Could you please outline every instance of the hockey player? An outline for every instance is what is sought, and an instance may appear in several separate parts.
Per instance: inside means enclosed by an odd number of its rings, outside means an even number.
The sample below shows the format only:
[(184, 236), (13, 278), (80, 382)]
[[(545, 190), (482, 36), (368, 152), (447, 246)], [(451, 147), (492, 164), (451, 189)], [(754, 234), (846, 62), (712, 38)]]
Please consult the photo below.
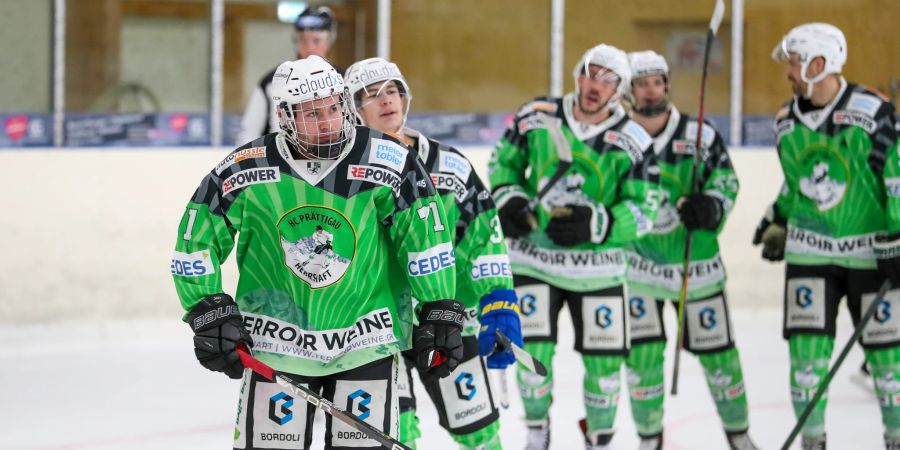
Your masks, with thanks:
[[(393, 137), (364, 127), (356, 127), (353, 103), (341, 77), (323, 58), (311, 57), (281, 64), (273, 77), (273, 100), (278, 109), (280, 132), (260, 137), (232, 152), (205, 177), (188, 205), (180, 225), (172, 269), (177, 291), (194, 333), (195, 353), (202, 366), (242, 380), (233, 448), (310, 448), (314, 408), (263, 377), (244, 369), (234, 349), (239, 342), (251, 345), (257, 358), (279, 371), (295, 374), (311, 388), (360, 419), (396, 437), (398, 353), (413, 346), (416, 362), (429, 376), (446, 377), (462, 359), (462, 331), (465, 309), (455, 298), (454, 250), (443, 205), (419, 159)], [(325, 449), (370, 447), (378, 444), (339, 421), (326, 420)], [(317, 227), (330, 234), (335, 259), (328, 264), (303, 266), (305, 253), (314, 253)], [(240, 276), (235, 298), (223, 293), (220, 265), (236, 245)], [(419, 299), (418, 325), (414, 328), (410, 294)]]
[[(300, 13), (294, 23), (293, 41), (296, 46), (298, 60), (313, 55), (326, 58), (336, 38), (336, 23), (333, 11), (325, 5), (318, 7), (308, 7)], [(236, 138), (236, 144), (241, 145), (265, 134), (274, 132), (278, 130), (279, 123), (274, 107), (271, 102), (272, 90), (272, 78), (277, 69), (273, 68), (261, 78), (251, 95), (241, 120), (241, 129)], [(338, 73), (342, 73), (342, 68), (336, 68)]]
[[(347, 71), (347, 82), (357, 107), (357, 114), (364, 125), (395, 135), (417, 152), (430, 175), (447, 212), (448, 227), (452, 231), (456, 257), (457, 299), (466, 306), (467, 320), (463, 333), (463, 359), (451, 377), (438, 380), (423, 376), (424, 386), (437, 409), (441, 425), (463, 449), (500, 450), (498, 411), (482, 356), (487, 358), (487, 368), (504, 369), (516, 360), (510, 351), (495, 352), (495, 329), (499, 329), (515, 343), (522, 345), (518, 303), (515, 295), (506, 247), (492, 198), (470, 163), (458, 150), (428, 138), (405, 126), (411, 98), (409, 86), (396, 65), (381, 58), (371, 58), (354, 63)], [(419, 433), (411, 370), (401, 371), (400, 410), (400, 438), (403, 443), (414, 448)], [(406, 366), (415, 365), (407, 351)]]
[(664, 57), (652, 51), (629, 53), (632, 75), (631, 97), (633, 106), (631, 115), (653, 138), (653, 145), (660, 171), (660, 206), (651, 232), (630, 245), (628, 279), (630, 323), (632, 350), (626, 362), (633, 417), (642, 440), (641, 450), (657, 450), (662, 448), (664, 381), (663, 365), (666, 337), (662, 316), (665, 299), (678, 300), (680, 296), (686, 233), (692, 231), (693, 237), (685, 319), (684, 348), (698, 355), (730, 445), (732, 449), (757, 449), (748, 436), (748, 411), (742, 371), (734, 341), (724, 288), (726, 276), (717, 240), (737, 195), (739, 184), (723, 140), (713, 127), (707, 124), (702, 127), (701, 161), (697, 171), (701, 188), (699, 193), (690, 192), (698, 123), (697, 119), (681, 113), (669, 100), (669, 69)]
[[(656, 208), (659, 169), (652, 151), (652, 139), (641, 126), (628, 118), (619, 101), (629, 88), (631, 73), (626, 54), (613, 46), (601, 44), (588, 50), (574, 67), (575, 91), (560, 98), (540, 98), (523, 105), (496, 147), (489, 164), (490, 180), (509, 249), (517, 294), (521, 300), (522, 326), (526, 349), (550, 369), (549, 377), (539, 377), (519, 369), (518, 378), (528, 429), (528, 449), (547, 449), (550, 437), (548, 414), (552, 398), (553, 372), (551, 366), (557, 335), (557, 319), (563, 304), (568, 305), (575, 328), (575, 349), (581, 353), (585, 369), (583, 398), (587, 414), (584, 426), (588, 449), (606, 449), (611, 441), (620, 388), (620, 369), (629, 350), (628, 323), (624, 286), (627, 263), (624, 245), (650, 231)], [(560, 164), (559, 149), (552, 141), (557, 132), (562, 132), (572, 155), (572, 164), (541, 199), (536, 194), (550, 181)]]
[[(786, 65), (785, 73), (795, 96), (776, 114), (777, 147), (785, 182), (775, 202), (757, 228), (753, 243), (764, 245), (763, 255), (767, 260), (786, 260), (783, 335), (789, 344), (791, 397), (796, 415), (801, 414), (827, 374), (834, 343), (836, 316), (841, 298), (845, 296), (854, 323), (873, 300), (886, 275), (896, 287), (900, 286), (900, 172), (894, 107), (879, 94), (860, 85), (847, 82), (840, 73), (847, 58), (847, 43), (840, 29), (825, 23), (809, 23), (791, 29), (774, 48), (772, 58)], [(900, 449), (900, 381), (900, 316), (889, 312), (899, 307), (895, 288), (881, 302), (877, 313), (865, 326), (861, 340), (880, 402), (887, 449)], [(827, 397), (822, 397), (801, 429), (803, 449), (824, 449), (827, 443), (824, 420)]]

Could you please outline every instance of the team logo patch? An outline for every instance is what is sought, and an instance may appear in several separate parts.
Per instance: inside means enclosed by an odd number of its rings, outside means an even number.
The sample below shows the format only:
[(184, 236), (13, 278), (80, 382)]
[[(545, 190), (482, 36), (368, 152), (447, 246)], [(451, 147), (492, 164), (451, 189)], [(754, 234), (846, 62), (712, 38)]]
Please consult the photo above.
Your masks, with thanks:
[(309, 174), (315, 175), (319, 173), (322, 167), (321, 162), (317, 161), (307, 161), (306, 165), (306, 169)]
[(223, 171), (232, 165), (244, 160), (254, 158), (266, 158), (266, 147), (254, 147), (235, 152), (230, 154), (217, 165), (214, 170), (215, 170), (216, 175), (221, 175)]
[(322, 288), (333, 284), (340, 280), (346, 272), (355, 255), (357, 238), (356, 232), (349, 220), (340, 212), (330, 208), (318, 206), (301, 206), (283, 215), (276, 225), (279, 231), (286, 265), (294, 274), (313, 288)]
[(838, 205), (843, 199), (847, 188), (848, 166), (843, 157), (824, 145), (812, 145), (799, 159), (801, 173), (807, 173), (799, 179), (799, 187), (802, 195), (808, 199), (814, 202), (819, 211), (827, 211)]
[(262, 168), (256, 168), (240, 171), (226, 178), (222, 186), (222, 194), (226, 195), (235, 190), (257, 184), (271, 183), (280, 181), (280, 172), (277, 168), (271, 167), (266, 167)]

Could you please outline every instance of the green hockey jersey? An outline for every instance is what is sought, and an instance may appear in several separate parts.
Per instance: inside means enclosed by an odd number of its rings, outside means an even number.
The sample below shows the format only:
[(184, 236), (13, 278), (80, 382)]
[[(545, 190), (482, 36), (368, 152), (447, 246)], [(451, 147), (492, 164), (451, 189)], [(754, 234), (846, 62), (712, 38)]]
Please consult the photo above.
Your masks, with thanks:
[(413, 318), (411, 294), (423, 302), (455, 298), (455, 259), (452, 239), (453, 224), (447, 222), (443, 204), (419, 158), (395, 138), (359, 126), (347, 152), (336, 161), (294, 159), (281, 133), (268, 134), (232, 152), (205, 177), (188, 205), (180, 225), (171, 270), (182, 305), (188, 311), (204, 296), (222, 291), (220, 264), (235, 247), (240, 276), (235, 298), (254, 343), (254, 355), (277, 370), (316, 376), (348, 370), (409, 348)]
[[(660, 205), (651, 232), (630, 244), (628, 277), (629, 289), (635, 292), (660, 298), (677, 298), (680, 294), (687, 231), (680, 219), (676, 206), (678, 199), (690, 194), (692, 187), (692, 174), (697, 135), (697, 119), (682, 114), (672, 105), (666, 127), (654, 140), (653, 147), (660, 170)], [(717, 237), (733, 207), (739, 188), (739, 183), (722, 138), (712, 126), (705, 124), (702, 128), (700, 161), (697, 172), (701, 193), (717, 198), (723, 206), (723, 218), (717, 230), (697, 230), (693, 232), (689, 270), (688, 299), (703, 298), (722, 290), (725, 284), (726, 274), (719, 252)]]
[(414, 130), (404, 129), (404, 134), (415, 140), (415, 148), (429, 173), (438, 194), (443, 200), (448, 222), (454, 226), (454, 240), (457, 282), (457, 300), (465, 305), (467, 320), (464, 329), (464, 335), (475, 335), (479, 328), (478, 316), (480, 312), (479, 305), (481, 298), (498, 289), (513, 289), (511, 267), (496, 208), (490, 194), (468, 160), (456, 149), (427, 138)]
[(807, 101), (795, 97), (777, 114), (775, 127), (778, 153), (784, 175), (785, 182), (776, 202), (776, 214), (788, 220), (785, 259), (788, 263), (806, 265), (835, 265), (851, 268), (876, 268), (873, 246), (875, 233), (900, 231), (900, 170), (898, 164), (897, 125), (893, 106), (876, 93), (856, 84), (848, 84), (842, 77), (840, 92), (830, 104), (821, 109), (809, 110)]
[[(593, 125), (577, 122), (574, 117), (575, 95), (569, 94), (562, 98), (538, 99), (525, 105), (518, 113), (496, 147), (489, 165), (489, 176), (497, 204), (501, 206), (513, 195), (532, 199), (554, 174), (560, 160), (542, 116), (549, 116), (560, 128), (572, 151), (573, 163), (535, 209), (539, 227), (524, 238), (508, 240), (508, 248), (514, 273), (530, 276), (564, 289), (585, 292), (622, 284), (625, 279), (627, 263), (625, 245), (650, 231), (657, 207), (659, 172), (652, 149), (652, 139), (640, 125), (628, 118), (621, 106), (615, 108), (609, 118), (599, 124)], [(566, 205), (603, 206), (612, 218), (606, 239), (602, 244), (588, 242), (572, 247), (557, 246), (549, 239), (544, 231), (551, 217), (549, 211)], [(609, 226), (607, 222), (595, 224), (599, 228)]]

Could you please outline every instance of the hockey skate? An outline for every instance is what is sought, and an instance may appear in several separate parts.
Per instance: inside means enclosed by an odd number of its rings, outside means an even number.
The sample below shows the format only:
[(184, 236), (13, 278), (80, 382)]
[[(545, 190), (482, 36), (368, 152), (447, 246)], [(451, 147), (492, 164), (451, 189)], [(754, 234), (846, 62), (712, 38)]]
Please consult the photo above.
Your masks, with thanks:
[(588, 435), (586, 419), (580, 419), (579, 424), (585, 439), (586, 450), (609, 450), (613, 447), (609, 446), (613, 436), (613, 430), (608, 430), (598, 431)]
[(528, 432), (525, 450), (548, 450), (549, 446), (550, 437), (549, 418), (544, 421), (528, 421), (527, 426)]
[(900, 437), (891, 437), (887, 435), (884, 435), (885, 447), (886, 450), (900, 450)]
[(760, 450), (753, 442), (750, 438), (747, 432), (746, 432), (734, 433), (730, 433), (726, 432), (727, 439), (731, 450)]
[(642, 436), (639, 445), (638, 450), (662, 450), (663, 438), (661, 432), (660, 434), (653, 436), (646, 437)]
[(801, 450), (826, 450), (826, 438), (823, 434), (823, 436), (810, 438), (806, 437), (802, 437), (801, 444)]

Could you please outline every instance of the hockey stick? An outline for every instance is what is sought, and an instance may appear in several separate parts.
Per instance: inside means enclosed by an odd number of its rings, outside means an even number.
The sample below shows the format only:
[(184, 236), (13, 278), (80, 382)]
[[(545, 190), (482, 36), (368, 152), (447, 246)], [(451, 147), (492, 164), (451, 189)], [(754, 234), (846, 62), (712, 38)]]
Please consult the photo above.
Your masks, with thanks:
[(496, 336), (497, 340), (496, 346), (503, 351), (507, 349), (511, 349), (517, 361), (523, 365), (530, 371), (542, 376), (547, 376), (548, 372), (547, 367), (525, 350), (510, 341), (508, 337), (498, 329), (496, 329)]
[[(700, 188), (697, 173), (701, 158), (703, 121), (704, 115), (704, 100), (707, 81), (709, 57), (714, 39), (723, 17), (725, 8), (724, 0), (717, 0), (714, 9), (707, 32), (705, 44), (697, 125), (697, 131), (695, 147), (693, 157), (691, 194), (697, 193)], [(688, 288), (689, 268), (693, 235), (692, 230), (687, 230), (682, 271), (682, 280), (678, 306), (678, 319), (677, 338), (674, 362), (671, 392), (672, 395), (677, 395), (678, 379), (680, 364), (680, 356), (683, 345), (684, 321), (684, 307), (686, 300)]]
[(529, 220), (532, 229), (538, 228), (537, 220), (534, 214), (538, 205), (552, 188), (564, 175), (567, 170), (571, 167), (573, 158), (571, 148), (562, 131), (561, 126), (562, 119), (558, 119), (545, 114), (539, 114), (537, 117), (542, 126), (547, 130), (554, 147), (559, 160), (557, 167), (554, 173), (551, 177), (539, 191), (535, 198), (529, 202), (528, 209), (530, 211)]
[(253, 357), (242, 342), (238, 347), (238, 355), (243, 365), (269, 380), (273, 380), (279, 385), (286, 388), (294, 395), (341, 421), (379, 443), (382, 447), (394, 450), (411, 450), (410, 448), (402, 444), (387, 434), (377, 429), (353, 415), (339, 408), (322, 396), (304, 386), (290, 375), (278, 372), (264, 363)]
[(885, 280), (879, 289), (873, 300), (857, 324), (852, 335), (843, 348), (837, 359), (818, 388), (811, 401), (808, 403), (781, 449), (787, 450), (799, 433), (801, 428), (812, 412), (818, 402), (827, 390), (828, 386), (855, 343), (860, 337), (867, 323), (874, 315), (879, 305), (892, 285), (890, 280)]

